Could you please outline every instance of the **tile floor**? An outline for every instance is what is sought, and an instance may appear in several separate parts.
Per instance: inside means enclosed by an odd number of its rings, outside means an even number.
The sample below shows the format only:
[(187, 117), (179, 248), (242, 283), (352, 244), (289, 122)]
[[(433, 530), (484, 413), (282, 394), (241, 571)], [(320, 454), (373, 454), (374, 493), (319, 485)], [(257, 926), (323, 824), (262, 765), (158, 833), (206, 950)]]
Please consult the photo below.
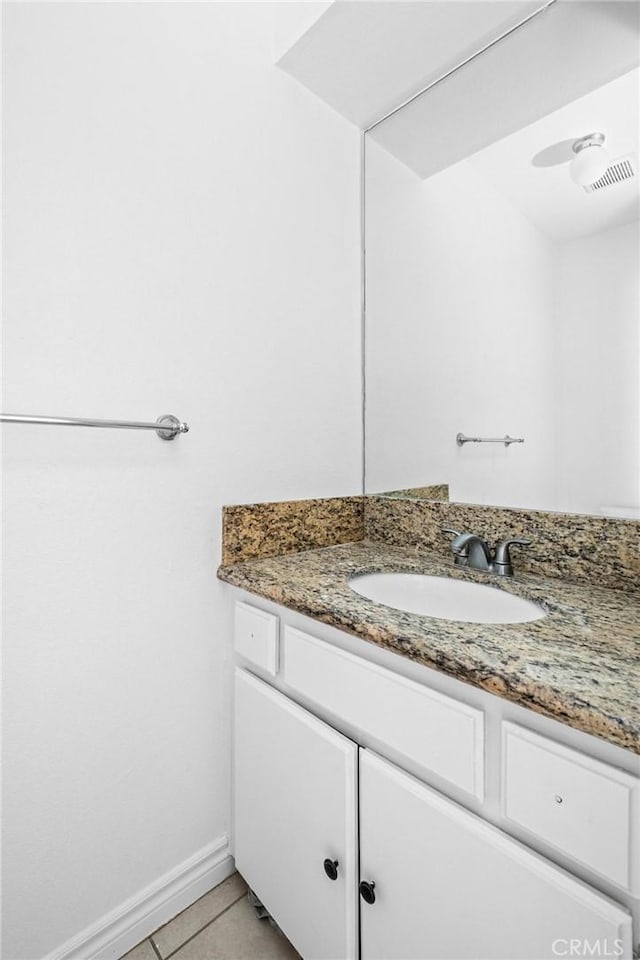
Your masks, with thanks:
[(265, 919), (259, 920), (247, 899), (247, 887), (241, 876), (235, 873), (125, 955), (122, 960), (189, 960), (299, 960), (299, 956), (289, 942)]

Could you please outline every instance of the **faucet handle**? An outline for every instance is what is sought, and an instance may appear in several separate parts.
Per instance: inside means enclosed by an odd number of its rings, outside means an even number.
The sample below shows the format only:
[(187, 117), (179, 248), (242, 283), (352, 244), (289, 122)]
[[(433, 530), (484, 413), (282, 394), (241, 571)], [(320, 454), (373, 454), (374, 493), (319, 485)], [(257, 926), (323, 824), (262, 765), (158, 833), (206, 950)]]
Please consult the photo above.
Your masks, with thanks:
[(450, 543), (450, 548), (455, 556), (455, 564), (463, 566), (467, 564), (468, 556), (467, 541), (472, 535), (468, 533), (463, 533), (451, 528), (442, 527), (441, 531), (446, 534), (453, 535), (453, 539)]
[(510, 554), (510, 547), (514, 545), (519, 546), (527, 546), (531, 545), (532, 541), (528, 539), (519, 537), (505, 539), (498, 544), (495, 551), (495, 565), (505, 568), (504, 571), (510, 575), (513, 573)]
[(445, 527), (441, 527), (441, 532), (446, 534), (450, 534), (454, 536), (454, 538), (461, 536), (461, 532), (450, 528)]

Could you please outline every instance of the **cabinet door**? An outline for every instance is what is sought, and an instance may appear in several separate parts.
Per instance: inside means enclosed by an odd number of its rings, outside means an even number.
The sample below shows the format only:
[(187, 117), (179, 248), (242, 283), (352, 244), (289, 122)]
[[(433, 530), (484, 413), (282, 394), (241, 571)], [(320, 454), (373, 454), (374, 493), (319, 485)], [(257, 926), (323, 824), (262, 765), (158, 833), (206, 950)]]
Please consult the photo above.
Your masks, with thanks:
[[(353, 960), (357, 955), (357, 746), (260, 680), (237, 669), (235, 687), (235, 742), (234, 851), (237, 868), (305, 960)], [(329, 873), (338, 873), (334, 880), (325, 872), (325, 859)]]
[(361, 955), (364, 960), (417, 960), (461, 958), (472, 960), (539, 960), (564, 956), (594, 956), (631, 957), (631, 918), (624, 909), (498, 830), (368, 751), (360, 751), (360, 879), (373, 884), (374, 903), (361, 903)]

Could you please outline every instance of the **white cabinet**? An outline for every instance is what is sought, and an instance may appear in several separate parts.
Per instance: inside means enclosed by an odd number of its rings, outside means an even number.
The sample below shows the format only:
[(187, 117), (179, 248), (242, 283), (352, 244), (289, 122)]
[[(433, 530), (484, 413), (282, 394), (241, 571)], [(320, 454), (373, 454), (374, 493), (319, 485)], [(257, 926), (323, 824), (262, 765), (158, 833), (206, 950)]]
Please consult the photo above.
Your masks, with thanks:
[(358, 888), (360, 892), (360, 955), (363, 960), (541, 960), (560, 956), (573, 939), (587, 945), (584, 950), (615, 950), (612, 956), (631, 958), (631, 918), (623, 908), (497, 829), (370, 751), (361, 748), (263, 682), (240, 670), (236, 671), (235, 750), (235, 854), (237, 867), (305, 960), (354, 960), (358, 955)]
[[(619, 751), (608, 752), (585, 736), (568, 747), (560, 724), (537, 733), (509, 720), (519, 711), (526, 724), (526, 713), (484, 693), (465, 699), (465, 691), (422, 674), (402, 675), (386, 666), (307, 633), (282, 610), (278, 614), (242, 604), (236, 616), (236, 649), (243, 664), (267, 677), (267, 683), (242, 670), (236, 671), (234, 849), (237, 867), (305, 960), (553, 960), (557, 957), (613, 957), (630, 960), (640, 927), (640, 900), (634, 897), (640, 882), (640, 781), (634, 764)], [(552, 724), (532, 717), (531, 725)]]
[(234, 853), (237, 867), (305, 960), (355, 960), (357, 953), (357, 746), (266, 684), (237, 669), (235, 687), (235, 792)]
[(361, 891), (374, 903), (361, 903), (361, 960), (449, 960), (454, 957), (475, 960), (533, 960), (569, 955), (570, 940), (581, 942), (579, 956), (631, 956), (631, 920), (628, 912), (489, 824), (368, 751), (360, 751), (360, 877), (368, 886)]

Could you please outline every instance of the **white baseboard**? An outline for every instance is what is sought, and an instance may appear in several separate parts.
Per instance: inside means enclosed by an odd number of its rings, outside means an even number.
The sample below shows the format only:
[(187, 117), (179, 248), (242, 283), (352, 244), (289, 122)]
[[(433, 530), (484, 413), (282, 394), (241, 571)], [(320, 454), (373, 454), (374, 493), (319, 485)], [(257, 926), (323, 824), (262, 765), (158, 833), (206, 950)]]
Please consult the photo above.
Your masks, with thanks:
[(225, 835), (203, 848), (190, 858), (145, 888), (114, 910), (49, 954), (43, 960), (117, 960), (137, 944), (234, 872), (234, 862), (229, 850), (228, 839)]

